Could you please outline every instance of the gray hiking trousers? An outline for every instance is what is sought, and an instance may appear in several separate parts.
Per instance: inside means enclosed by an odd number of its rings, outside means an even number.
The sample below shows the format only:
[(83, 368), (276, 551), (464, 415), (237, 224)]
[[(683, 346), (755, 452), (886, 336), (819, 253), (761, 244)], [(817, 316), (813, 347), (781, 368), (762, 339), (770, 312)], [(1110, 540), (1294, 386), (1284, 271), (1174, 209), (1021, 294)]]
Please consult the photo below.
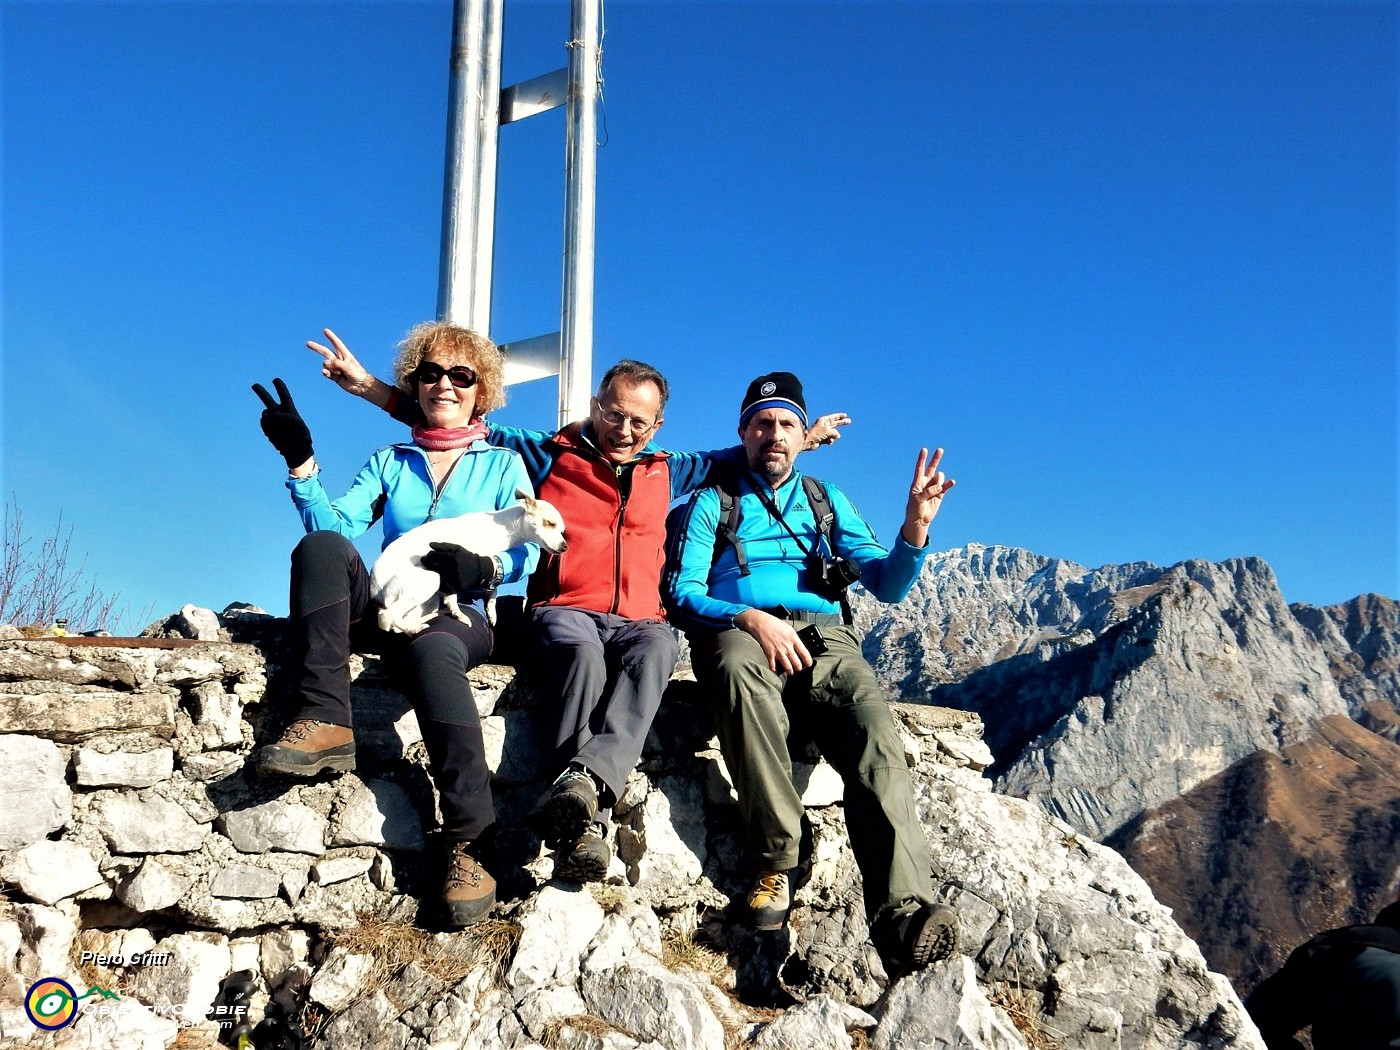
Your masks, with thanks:
[(555, 739), (555, 761), (560, 770), (571, 761), (581, 764), (603, 781), (612, 797), (601, 800), (600, 817), (616, 802), (640, 756), (649, 730), (678, 657), (678, 644), (668, 624), (658, 619), (637, 619), (561, 606), (541, 606), (532, 611), (533, 640), (539, 668), (559, 705)]

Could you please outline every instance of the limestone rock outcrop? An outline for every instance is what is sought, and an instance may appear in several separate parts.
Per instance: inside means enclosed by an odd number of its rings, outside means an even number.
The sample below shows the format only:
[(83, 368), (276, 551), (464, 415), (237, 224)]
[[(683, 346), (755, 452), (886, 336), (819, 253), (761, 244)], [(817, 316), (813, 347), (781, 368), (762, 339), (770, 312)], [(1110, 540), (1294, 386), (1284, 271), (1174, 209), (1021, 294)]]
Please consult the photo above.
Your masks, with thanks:
[[(305, 1026), (329, 1046), (669, 1048), (853, 1046), (851, 1032), (876, 1046), (1026, 1047), (1028, 1025), (1073, 1048), (1261, 1047), (1237, 997), (1123, 860), (1029, 802), (994, 794), (984, 772), (991, 761), (976, 715), (919, 705), (897, 705), (937, 884), (960, 914), (963, 955), (892, 984), (869, 944), (857, 875), (847, 842), (839, 786), (815, 754), (799, 755), (812, 833), (807, 865), (788, 929), (760, 935), (743, 921), (749, 878), (734, 798), (694, 682), (674, 680), (643, 757), (615, 811), (619, 857), (606, 883), (585, 888), (551, 879), (552, 859), (521, 821), (550, 776), (528, 676), (490, 665), (470, 675), (491, 745), (499, 832), (484, 845), (502, 898), (489, 920), (466, 932), (440, 932), (435, 802), (416, 722), (387, 669), (371, 657), (354, 665), (359, 769), (338, 778), (302, 783), (261, 781), (248, 769), (253, 747), (281, 727), (275, 699), (288, 687), (278, 662), (280, 622), (243, 608), (220, 618), (219, 638), (170, 649), (75, 648), (60, 642), (0, 640), (0, 778), (18, 772), (43, 789), (44, 804), (0, 809), (0, 874), (9, 901), (0, 906), (0, 1040), (8, 1045), (172, 1047), (184, 1029), (257, 1021)], [(38, 981), (66, 980), (77, 998), (73, 1022), (47, 1034), (25, 1012)], [(208, 618), (184, 613), (207, 636)]]

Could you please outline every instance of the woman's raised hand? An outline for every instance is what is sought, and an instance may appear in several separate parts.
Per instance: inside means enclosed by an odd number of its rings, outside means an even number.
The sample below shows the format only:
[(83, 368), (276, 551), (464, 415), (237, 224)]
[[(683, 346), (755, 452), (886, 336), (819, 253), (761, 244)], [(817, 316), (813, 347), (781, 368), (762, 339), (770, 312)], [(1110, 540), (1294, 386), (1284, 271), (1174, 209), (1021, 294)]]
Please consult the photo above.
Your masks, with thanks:
[(330, 344), (329, 347), (314, 341), (307, 341), (306, 346), (322, 357), (322, 374), (336, 382), (340, 387), (350, 393), (363, 396), (369, 391), (375, 379), (361, 364), (341, 339), (328, 327), (322, 331)]
[(275, 400), (261, 384), (252, 384), (252, 390), (262, 401), (265, 406), (260, 418), (261, 428), (274, 448), (283, 456), (289, 469), (294, 472), (311, 461), (313, 455), (312, 440), (309, 428), (298, 412), (286, 385), (280, 378), (275, 378), (273, 384), (278, 396)]

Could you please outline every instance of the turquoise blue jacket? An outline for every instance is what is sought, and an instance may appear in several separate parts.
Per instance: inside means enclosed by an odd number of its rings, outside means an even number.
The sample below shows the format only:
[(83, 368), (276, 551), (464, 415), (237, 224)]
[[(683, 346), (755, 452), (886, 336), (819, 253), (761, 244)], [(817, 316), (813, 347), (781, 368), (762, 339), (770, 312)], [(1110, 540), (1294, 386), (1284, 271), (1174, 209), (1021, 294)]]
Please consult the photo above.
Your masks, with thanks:
[[(358, 473), (347, 492), (334, 502), (328, 498), (318, 472), (305, 479), (288, 478), (287, 486), (307, 531), (330, 530), (354, 539), (383, 517), (384, 547), (408, 530), (428, 520), (471, 512), (503, 509), (517, 501), (517, 491), (530, 495), (534, 491), (519, 454), (478, 441), (464, 452), (441, 491), (435, 494), (426, 453), (415, 444), (396, 444), (378, 450)], [(512, 582), (528, 577), (540, 559), (536, 544), (522, 544), (502, 554), (503, 582)]]
[[(782, 605), (791, 610), (839, 614), (840, 606), (806, 587), (804, 553), (781, 523), (774, 519), (756, 493), (753, 474), (743, 470), (739, 486), (739, 537), (743, 543), (750, 575), (741, 574), (733, 545), (722, 540), (717, 549), (715, 540), (719, 517), (719, 497), (713, 487), (697, 491), (683, 512), (672, 539), (663, 584), (671, 619), (687, 630), (717, 630), (731, 627), (735, 616), (751, 608), (770, 609)], [(900, 536), (889, 551), (878, 542), (873, 531), (842, 492), (827, 483), (825, 487), (835, 516), (830, 554), (851, 559), (861, 566), (860, 586), (882, 602), (898, 602), (910, 591), (929, 548), (915, 548)], [(796, 470), (772, 495), (782, 517), (808, 550), (821, 544), (817, 525), (799, 477)]]

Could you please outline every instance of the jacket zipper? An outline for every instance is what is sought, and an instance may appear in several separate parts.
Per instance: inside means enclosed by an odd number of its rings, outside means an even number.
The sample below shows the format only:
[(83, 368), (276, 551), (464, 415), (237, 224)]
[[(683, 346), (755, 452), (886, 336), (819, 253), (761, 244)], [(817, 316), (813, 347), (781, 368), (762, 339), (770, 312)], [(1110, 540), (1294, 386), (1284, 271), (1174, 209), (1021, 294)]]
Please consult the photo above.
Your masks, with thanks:
[(619, 466), (614, 468), (617, 479), (620, 499), (615, 540), (614, 593), (610, 613), (616, 614), (620, 606), (621, 579), (622, 567), (622, 541), (625, 515), (630, 492), (630, 485), (627, 491), (623, 491), (622, 478), (623, 467)]

